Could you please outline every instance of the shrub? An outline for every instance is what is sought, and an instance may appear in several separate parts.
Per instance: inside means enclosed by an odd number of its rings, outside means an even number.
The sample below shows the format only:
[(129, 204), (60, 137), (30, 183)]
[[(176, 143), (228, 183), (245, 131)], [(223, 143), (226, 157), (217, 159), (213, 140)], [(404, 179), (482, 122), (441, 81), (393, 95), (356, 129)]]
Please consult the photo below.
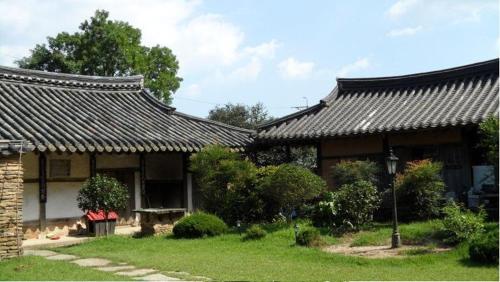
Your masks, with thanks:
[(257, 169), (253, 163), (245, 159), (241, 159), (241, 156), (227, 148), (219, 145), (208, 146), (196, 154), (191, 157), (191, 169), (194, 173), (200, 192), (204, 209), (221, 217), (228, 223), (233, 223), (237, 220), (250, 221), (261, 218), (264, 211), (263, 203), (258, 190), (254, 189), (256, 178)]
[(373, 212), (380, 206), (380, 199), (379, 194), (375, 186), (371, 183), (366, 181), (361, 180), (351, 184), (344, 184), (339, 190), (335, 192), (336, 196), (335, 198), (337, 202), (337, 214), (334, 218), (336, 226), (341, 226), (347, 224), (351, 224), (356, 229), (363, 224), (373, 221)]
[(469, 256), (472, 261), (482, 263), (491, 263), (498, 264), (499, 260), (499, 232), (497, 227), (495, 229), (487, 233), (481, 235), (471, 240), (469, 247)]
[(313, 247), (314, 246), (319, 246), (323, 244), (323, 240), (321, 239), (320, 232), (315, 228), (306, 228), (302, 230), (297, 234), (296, 243), (297, 244), (303, 246)]
[(492, 116), (490, 116), (479, 125), (479, 134), (481, 138), (480, 141), (479, 146), (483, 148), (486, 152), (486, 156), (489, 162), (493, 165), (498, 167), (499, 159), (499, 118)]
[(180, 220), (174, 225), (173, 232), (174, 236), (180, 238), (195, 238), (209, 236), (216, 236), (227, 232), (228, 227), (221, 219), (214, 215), (201, 212), (197, 212), (185, 217)]
[(251, 225), (246, 231), (244, 238), (244, 240), (255, 240), (264, 238), (267, 234), (267, 232), (258, 225)]
[(439, 215), (441, 207), (445, 185), (440, 175), (442, 168), (442, 164), (437, 162), (433, 162), (427, 159), (407, 163), (404, 173), (396, 175), (395, 183), (397, 194), (397, 198), (399, 210), (399, 217), (403, 220), (420, 220), (433, 218)]
[[(79, 191), (77, 198), (78, 207), (85, 212), (90, 211), (97, 212), (103, 210), (105, 219), (107, 221), (109, 212), (116, 211), (125, 207), (129, 196), (128, 195), (128, 189), (114, 178), (98, 174), (98, 175), (87, 180)], [(107, 224), (105, 225), (106, 231), (106, 235), (108, 235)]]
[(377, 184), (377, 177), (378, 169), (377, 164), (371, 161), (368, 160), (364, 161), (342, 161), (336, 164), (332, 168), (332, 176), (336, 187), (340, 187), (346, 184), (352, 184), (358, 181), (366, 181), (371, 183), (375, 185)]
[(473, 239), (484, 230), (484, 223), (486, 216), (485, 212), (481, 209), (478, 213), (473, 213), (472, 211), (466, 210), (454, 202), (449, 202), (443, 209), (444, 217), (442, 221), (443, 223), (443, 231), (445, 236), (444, 241), (450, 244), (457, 244), (464, 241)]
[(335, 218), (339, 209), (338, 206), (338, 202), (336, 198), (336, 194), (333, 192), (327, 192), (322, 195), (322, 199), (314, 205), (311, 217), (314, 226), (319, 227), (333, 227)]
[(279, 210), (272, 213), (276, 214), (280, 210), (286, 211), (287, 213), (297, 208), (306, 202), (316, 198), (323, 192), (326, 190), (326, 182), (308, 169), (296, 165), (284, 164), (279, 166), (275, 172), (262, 178), (260, 182), (260, 188), (268, 201), (276, 205)]

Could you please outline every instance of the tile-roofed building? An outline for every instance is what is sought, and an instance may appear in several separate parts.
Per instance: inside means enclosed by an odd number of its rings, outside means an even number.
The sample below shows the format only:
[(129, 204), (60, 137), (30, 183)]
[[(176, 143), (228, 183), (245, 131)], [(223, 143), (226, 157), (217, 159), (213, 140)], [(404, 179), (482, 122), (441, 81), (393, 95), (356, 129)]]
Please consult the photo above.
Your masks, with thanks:
[(251, 131), (183, 114), (157, 100), (142, 85), (142, 76), (112, 78), (62, 74), (0, 67), (0, 139), (29, 140), (37, 151), (82, 152), (159, 152), (170, 151), (189, 152), (196, 151), (208, 144), (217, 143), (240, 149), (244, 148), (251, 140), (249, 136)]
[[(336, 163), (343, 160), (363, 160), (367, 159), (377, 162), (381, 168), (385, 168), (384, 160), (391, 146), (400, 160), (398, 169), (401, 173), (407, 161), (429, 158), (443, 163), (442, 175), (447, 186), (448, 196), (466, 200), (471, 187), (477, 192), (484, 188), (485, 194), (498, 196), (498, 182), (490, 177), (492, 169), (483, 157), (484, 153), (478, 146), (479, 137), (477, 132), (478, 124), (490, 116), (499, 117), (499, 59), (493, 60), (447, 69), (422, 73), (389, 77), (367, 78), (337, 78), (337, 85), (331, 93), (317, 104), (304, 110), (283, 117), (260, 126), (255, 136), (254, 145), (260, 149), (277, 145), (293, 146), (304, 145), (316, 146), (318, 172), (333, 188), (335, 184), (331, 176), (331, 167)], [(491, 203), (499, 202), (497, 198), (489, 201)]]
[(24, 230), (27, 238), (53, 231), (56, 226), (65, 232), (76, 227), (83, 213), (77, 206), (76, 199), (79, 189), (88, 178), (99, 173), (115, 177), (129, 189), (129, 202), (124, 210), (118, 211), (121, 224), (137, 223), (140, 218), (131, 211), (140, 207), (194, 209), (197, 202), (197, 189), (188, 170), (190, 154), (210, 144), (220, 144), (242, 151), (251, 141), (252, 131), (184, 114), (156, 99), (143, 86), (143, 76), (119, 77), (98, 77), (45, 72), (4, 67), (0, 67), (0, 157), (20, 152), (20, 144), (24, 145), (22, 157), (24, 172), (23, 210)]
[(374, 78), (338, 78), (336, 88), (318, 104), (307, 109), (284, 117), (261, 126), (256, 136), (257, 142), (272, 142), (272, 140), (297, 139), (310, 139), (362, 135), (409, 130), (439, 128), (477, 124), (491, 114), (498, 116), (499, 105), (498, 96), (499, 86), (498, 82), (499, 66), (498, 59), (449, 69), (430, 72), (399, 76)]

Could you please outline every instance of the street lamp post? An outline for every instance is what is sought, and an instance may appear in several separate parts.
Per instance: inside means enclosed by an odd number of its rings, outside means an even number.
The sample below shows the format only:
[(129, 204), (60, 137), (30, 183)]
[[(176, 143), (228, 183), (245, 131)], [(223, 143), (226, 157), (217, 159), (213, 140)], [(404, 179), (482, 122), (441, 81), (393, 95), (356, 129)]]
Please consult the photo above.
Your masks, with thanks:
[(386, 163), (389, 174), (391, 178), (391, 184), (393, 200), (393, 224), (392, 241), (391, 248), (397, 248), (401, 246), (401, 242), (399, 230), (398, 226), (397, 213), (396, 193), (395, 188), (394, 181), (394, 177), (396, 173), (397, 163), (399, 159), (394, 155), (392, 148), (390, 148), (389, 156), (386, 159)]

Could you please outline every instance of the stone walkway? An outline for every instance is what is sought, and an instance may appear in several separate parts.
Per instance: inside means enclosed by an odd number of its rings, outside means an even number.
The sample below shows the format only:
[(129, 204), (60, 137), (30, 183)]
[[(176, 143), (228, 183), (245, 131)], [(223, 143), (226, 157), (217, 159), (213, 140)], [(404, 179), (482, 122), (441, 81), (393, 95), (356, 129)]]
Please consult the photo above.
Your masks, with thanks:
[(193, 276), (185, 272), (170, 272), (168, 273), (179, 274), (189, 277), (196, 280), (183, 280), (179, 278), (171, 277), (165, 275), (154, 269), (146, 268), (137, 268), (134, 266), (121, 263), (116, 264), (109, 260), (100, 258), (80, 258), (76, 256), (67, 254), (63, 254), (48, 250), (38, 250), (34, 249), (32, 250), (25, 250), (23, 255), (41, 256), (49, 260), (68, 261), (83, 267), (93, 268), (100, 271), (109, 272), (122, 276), (129, 277), (134, 280), (147, 281), (175, 281), (179, 282), (194, 281), (209, 281), (212, 279), (201, 276)]

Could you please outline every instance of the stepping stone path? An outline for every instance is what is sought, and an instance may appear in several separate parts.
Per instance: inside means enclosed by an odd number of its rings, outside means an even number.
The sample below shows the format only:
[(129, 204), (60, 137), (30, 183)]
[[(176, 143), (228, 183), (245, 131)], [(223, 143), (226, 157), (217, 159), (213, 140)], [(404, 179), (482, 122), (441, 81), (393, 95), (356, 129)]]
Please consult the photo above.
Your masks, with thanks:
[[(134, 280), (145, 281), (168, 281), (185, 282), (187, 281), (178, 278), (167, 276), (154, 269), (146, 268), (139, 268), (123, 263), (113, 264), (110, 260), (99, 258), (80, 258), (74, 255), (63, 254), (48, 250), (25, 250), (23, 255), (30, 256), (38, 256), (43, 257), (49, 260), (65, 261), (69, 261), (82, 267), (89, 268), (93, 268), (100, 271), (111, 272), (117, 275), (125, 276), (133, 278)], [(186, 272), (179, 272), (171, 271), (166, 273), (188, 276), (198, 281), (209, 281), (212, 279), (201, 276), (193, 276)]]

